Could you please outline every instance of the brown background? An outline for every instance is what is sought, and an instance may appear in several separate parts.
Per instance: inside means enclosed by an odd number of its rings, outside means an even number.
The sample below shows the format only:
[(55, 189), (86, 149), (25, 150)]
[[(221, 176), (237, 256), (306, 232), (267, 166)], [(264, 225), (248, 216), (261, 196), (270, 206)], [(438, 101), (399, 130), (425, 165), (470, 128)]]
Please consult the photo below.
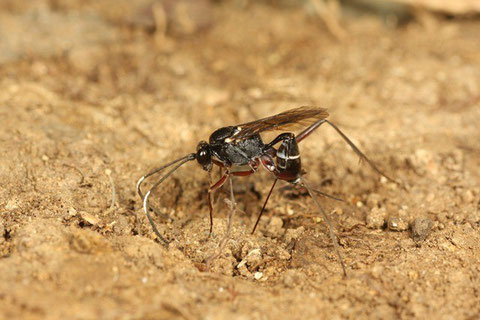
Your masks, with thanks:
[[(3, 1), (0, 5), (0, 285), (0, 317), (14, 319), (210, 319), (404, 318), (472, 319), (479, 318), (480, 258), (479, 210), (480, 118), (480, 22), (472, 15), (459, 17), (428, 11), (428, 7), (387, 7), (337, 6), (315, 7), (314, 2), (198, 1), (160, 1), (152, 8), (139, 1)], [(304, 190), (276, 190), (255, 235), (249, 234), (273, 178), (263, 170), (252, 177), (234, 179), (238, 209), (230, 239), (222, 253), (208, 268), (202, 262), (215, 253), (226, 228), (228, 192), (218, 193), (213, 238), (208, 237), (207, 175), (195, 162), (184, 165), (151, 199), (169, 219), (155, 218), (161, 232), (173, 242), (167, 250), (158, 243), (142, 211), (134, 186), (138, 178), (151, 169), (195, 150), (196, 144), (218, 127), (249, 121), (302, 105), (315, 105), (329, 109), (331, 117), (384, 171), (405, 183), (406, 190), (382, 179), (356, 156), (331, 128), (322, 127), (301, 145), (304, 168), (311, 183), (323, 191), (345, 198), (346, 203), (320, 198), (336, 228), (349, 277), (343, 278), (324, 223)], [(424, 240), (413, 239), (411, 227), (431, 224), (431, 231)], [(116, 188), (112, 207), (112, 187)]]

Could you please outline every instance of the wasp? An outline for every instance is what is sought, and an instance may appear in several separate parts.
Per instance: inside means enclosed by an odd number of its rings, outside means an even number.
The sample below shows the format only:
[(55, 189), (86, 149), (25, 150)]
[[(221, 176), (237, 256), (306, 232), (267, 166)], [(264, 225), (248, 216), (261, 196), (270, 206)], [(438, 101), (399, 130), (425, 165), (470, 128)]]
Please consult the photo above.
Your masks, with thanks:
[[(214, 192), (225, 184), (228, 179), (234, 176), (248, 176), (256, 173), (261, 165), (274, 176), (274, 180), (253, 228), (252, 233), (254, 232), (266, 207), (268, 201), (278, 180), (282, 180), (292, 185), (298, 185), (306, 188), (322, 215), (328, 226), (330, 236), (344, 272), (346, 275), (345, 267), (338, 246), (333, 228), (326, 214), (314, 193), (319, 191), (313, 190), (303, 175), (299, 143), (308, 137), (323, 124), (329, 124), (346, 142), (361, 159), (365, 161), (378, 173), (393, 182), (398, 183), (385, 174), (369, 159), (358, 148), (338, 127), (327, 119), (329, 115), (327, 109), (309, 106), (303, 106), (261, 119), (237, 125), (222, 127), (211, 134), (208, 141), (200, 141), (197, 146), (196, 151), (153, 170), (140, 178), (137, 183), (137, 191), (143, 203), (143, 209), (157, 237), (167, 245), (168, 241), (161, 235), (149, 213), (149, 209), (155, 210), (149, 203), (149, 198), (152, 192), (174, 172), (185, 163), (196, 160), (201, 167), (210, 174), (214, 166), (220, 167), (223, 174), (219, 180), (211, 184), (208, 190), (208, 198), (210, 218), (210, 234), (213, 227), (213, 204), (212, 197)], [(145, 179), (165, 170), (171, 167), (144, 195), (141, 190), (141, 186)], [(283, 132), (267, 143), (262, 140), (261, 133), (274, 130)], [(299, 128), (304, 130), (296, 135), (291, 131)], [(333, 198), (335, 197), (320, 193)]]

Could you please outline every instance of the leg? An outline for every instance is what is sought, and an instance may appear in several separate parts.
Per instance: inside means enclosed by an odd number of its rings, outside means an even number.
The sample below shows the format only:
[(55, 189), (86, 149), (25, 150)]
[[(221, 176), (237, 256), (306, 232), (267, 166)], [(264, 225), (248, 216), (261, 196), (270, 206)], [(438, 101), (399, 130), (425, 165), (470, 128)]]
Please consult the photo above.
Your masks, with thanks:
[(329, 230), (329, 234), (334, 246), (334, 248), (338, 257), (343, 270), (344, 276), (346, 276), (346, 269), (341, 255), (338, 246), (337, 239), (334, 232), (333, 231), (333, 227), (328, 218), (326, 213), (320, 205), (320, 204), (317, 199), (314, 195), (312, 190), (307, 183), (303, 176), (301, 176), (301, 180), (303, 184), (306, 188), (317, 206), (323, 217), (326, 223)]
[(274, 182), (267, 196), (263, 206), (259, 215), (257, 219), (253, 229), (251, 233), (252, 234), (254, 233), (262, 215), (263, 215), (264, 210), (266, 207), (268, 201), (270, 197), (278, 179), (276, 177), (274, 181)]
[[(282, 133), (275, 138), (269, 143), (264, 146), (265, 150), (267, 150), (271, 148), (276, 144), (285, 140), (291, 138), (292, 134), (293, 133)], [(297, 140), (298, 142), (298, 139)]]
[(353, 150), (361, 159), (366, 161), (371, 167), (376, 172), (390, 181), (398, 184), (402, 184), (397, 181), (391, 178), (381, 171), (371, 160), (367, 158), (365, 154), (363, 154), (353, 142), (333, 123), (325, 119), (324, 119), (315, 123), (300, 133), (296, 138), (297, 142), (299, 142), (310, 135), (317, 128), (324, 123), (329, 124), (347, 143)]
[(208, 199), (209, 207), (210, 225), (210, 229), (209, 233), (211, 236), (213, 229), (213, 193), (222, 186), (225, 182), (229, 175), (229, 172), (230, 171), (226, 170), (222, 177), (214, 184), (209, 187), (207, 195)]
[[(233, 177), (232, 177), (229, 179), (230, 189), (231, 203), (230, 210), (231, 208), (230, 213), (228, 217), (228, 221), (226, 234), (224, 239), (225, 239), (224, 243), (228, 237), (230, 233), (231, 228), (233, 221), (233, 217), (235, 213), (236, 209), (236, 204), (234, 195), (233, 184)], [(223, 248), (223, 245), (220, 246)]]
[(236, 204), (234, 196), (233, 185), (233, 179), (231, 176), (229, 180), (230, 187), (230, 191), (231, 199), (230, 208), (231, 210), (228, 217), (227, 229), (225, 234), (221, 241), (220, 240), (217, 252), (205, 259), (205, 263), (208, 267), (209, 266), (211, 262), (220, 256), (226, 244), (230, 234), (231, 228), (233, 221), (233, 217), (235, 213), (236, 208)]
[[(209, 187), (208, 194), (207, 193), (208, 198), (210, 214), (210, 234), (212, 233), (213, 229), (213, 208), (212, 193), (221, 187), (226, 181), (228, 177), (233, 176), (248, 176), (256, 172), (254, 169), (253, 169), (246, 171), (230, 172), (228, 168), (227, 169), (221, 178), (214, 184)], [(233, 194), (233, 188), (232, 190), (232, 196)]]
[(299, 134), (296, 137), (297, 142), (299, 142), (303, 140), (303, 139), (307, 137), (316, 129), (328, 120), (322, 119), (313, 124), (309, 127), (304, 130)]

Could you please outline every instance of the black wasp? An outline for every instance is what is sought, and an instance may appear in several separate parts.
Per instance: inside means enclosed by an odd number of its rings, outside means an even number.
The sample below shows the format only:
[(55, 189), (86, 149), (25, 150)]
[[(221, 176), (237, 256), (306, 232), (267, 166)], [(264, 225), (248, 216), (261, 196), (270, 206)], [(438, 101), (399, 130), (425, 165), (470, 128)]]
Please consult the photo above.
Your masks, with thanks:
[[(204, 170), (210, 173), (214, 164), (224, 170), (222, 177), (216, 182), (211, 184), (208, 190), (208, 198), (210, 213), (210, 233), (212, 232), (213, 222), (213, 214), (212, 193), (219, 188), (232, 176), (247, 176), (256, 172), (261, 165), (274, 175), (274, 181), (253, 229), (253, 233), (263, 213), (269, 198), (278, 180), (282, 180), (294, 185), (299, 185), (305, 187), (321, 212), (329, 228), (329, 232), (344, 272), (345, 268), (338, 247), (335, 235), (326, 214), (314, 194), (314, 190), (309, 185), (302, 174), (301, 159), (298, 144), (324, 123), (329, 124), (349, 145), (360, 158), (364, 160), (377, 172), (391, 181), (396, 182), (381, 172), (373, 162), (368, 159), (336, 125), (326, 119), (329, 115), (326, 109), (315, 107), (304, 106), (277, 114), (273, 116), (234, 126), (229, 126), (218, 129), (211, 134), (208, 142), (202, 140), (197, 146), (197, 151), (171, 162), (148, 173), (140, 178), (137, 184), (137, 190), (143, 202), (143, 209), (157, 237), (168, 245), (168, 241), (159, 233), (152, 218), (148, 212), (148, 208), (155, 210), (148, 202), (149, 196), (162, 182), (181, 166), (187, 162), (197, 160)], [(175, 165), (153, 185), (144, 196), (141, 190), (141, 184), (147, 178), (173, 165)], [(280, 134), (269, 143), (264, 143), (260, 135), (262, 132), (275, 130), (280, 131), (288, 131), (297, 128), (306, 128), (297, 135), (291, 132), (285, 132)]]

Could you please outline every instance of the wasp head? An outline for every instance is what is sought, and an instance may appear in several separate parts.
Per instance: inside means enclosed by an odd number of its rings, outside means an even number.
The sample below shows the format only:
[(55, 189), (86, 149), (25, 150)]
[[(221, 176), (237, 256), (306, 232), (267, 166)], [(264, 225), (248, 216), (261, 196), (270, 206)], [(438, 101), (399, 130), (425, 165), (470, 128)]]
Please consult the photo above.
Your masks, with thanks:
[(197, 161), (202, 167), (205, 171), (210, 171), (212, 167), (212, 161), (210, 145), (205, 141), (201, 141), (197, 146), (197, 150), (196, 157)]

